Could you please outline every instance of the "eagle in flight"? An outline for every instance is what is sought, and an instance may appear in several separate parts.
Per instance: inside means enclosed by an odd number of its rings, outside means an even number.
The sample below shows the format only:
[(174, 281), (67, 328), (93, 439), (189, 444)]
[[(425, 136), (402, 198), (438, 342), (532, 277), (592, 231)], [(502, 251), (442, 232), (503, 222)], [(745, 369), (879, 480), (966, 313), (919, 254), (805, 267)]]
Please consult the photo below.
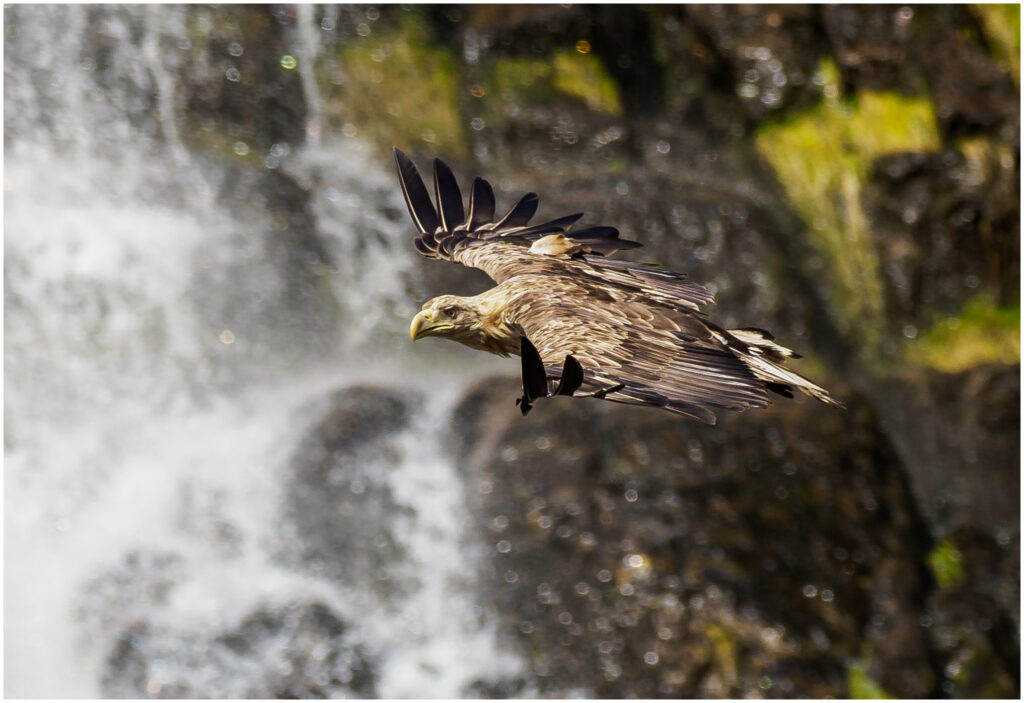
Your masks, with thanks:
[(640, 243), (620, 239), (617, 229), (603, 225), (571, 230), (583, 213), (569, 215), (538, 225), (528, 225), (539, 205), (536, 193), (525, 194), (503, 217), (495, 220), (495, 197), (490, 183), (478, 177), (472, 183), (467, 213), (458, 183), (447, 164), (434, 159), (436, 209), (413, 161), (397, 147), (394, 151), (401, 189), (419, 235), (413, 241), (420, 254), (481, 269), (498, 285), (471, 298), (443, 295), (426, 302), (412, 320), (410, 331), (413, 341), (430, 336), (446, 337), (470, 347), (504, 356), (521, 355), (524, 395), (516, 401), (525, 416), (535, 399), (560, 395), (600, 398), (617, 403), (657, 407), (714, 425), (713, 407), (737, 411), (768, 406), (768, 390), (790, 398), (794, 388), (827, 404), (842, 407), (826, 390), (784, 367), (786, 360), (800, 356), (773, 341), (773, 335), (759, 328), (724, 329), (707, 320), (701, 309), (715, 301), (709, 289), (687, 280), (685, 276), (645, 264), (606, 258), (618, 250), (638, 248)]

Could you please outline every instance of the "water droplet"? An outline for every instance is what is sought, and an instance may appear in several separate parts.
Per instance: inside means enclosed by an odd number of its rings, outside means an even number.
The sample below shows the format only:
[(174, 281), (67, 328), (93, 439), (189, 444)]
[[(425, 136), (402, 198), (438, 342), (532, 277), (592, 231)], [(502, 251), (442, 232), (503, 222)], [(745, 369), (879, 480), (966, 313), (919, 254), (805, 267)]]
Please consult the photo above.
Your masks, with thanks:
[(233, 332), (228, 329), (224, 329), (219, 335), (219, 339), (222, 344), (229, 345), (235, 343), (235, 336)]
[(282, 55), (280, 62), (281, 67), (287, 70), (294, 70), (297, 66), (297, 61), (293, 56), (289, 55)]
[(579, 39), (575, 44), (575, 50), (582, 54), (586, 54), (590, 53), (592, 47), (590, 43), (585, 39)]
[(508, 553), (511, 551), (512, 547), (511, 543), (507, 540), (500, 540), (496, 545), (496, 550), (500, 553)]
[(743, 83), (737, 88), (737, 92), (740, 97), (746, 99), (751, 99), (757, 97), (759, 90), (757, 86), (752, 83)]

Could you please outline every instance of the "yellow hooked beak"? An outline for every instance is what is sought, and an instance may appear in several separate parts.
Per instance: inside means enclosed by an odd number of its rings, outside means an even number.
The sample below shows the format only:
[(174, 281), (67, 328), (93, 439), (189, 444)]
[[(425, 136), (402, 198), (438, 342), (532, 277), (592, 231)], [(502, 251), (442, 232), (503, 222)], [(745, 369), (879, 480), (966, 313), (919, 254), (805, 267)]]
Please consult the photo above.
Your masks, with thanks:
[(410, 334), (413, 341), (429, 336), (437, 336), (447, 329), (451, 329), (453, 325), (439, 318), (437, 311), (425, 310), (416, 314), (411, 323), (410, 328)]

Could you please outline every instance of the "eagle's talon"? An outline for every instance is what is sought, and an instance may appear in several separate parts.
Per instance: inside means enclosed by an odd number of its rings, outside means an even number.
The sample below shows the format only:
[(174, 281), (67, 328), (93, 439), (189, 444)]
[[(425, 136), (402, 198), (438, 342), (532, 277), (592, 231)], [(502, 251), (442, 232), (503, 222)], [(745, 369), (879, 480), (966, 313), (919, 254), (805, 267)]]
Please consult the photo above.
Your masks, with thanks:
[(556, 388), (552, 395), (560, 395), (573, 396), (582, 384), (583, 378), (583, 369), (579, 362), (571, 355), (567, 355), (564, 361), (562, 375)]

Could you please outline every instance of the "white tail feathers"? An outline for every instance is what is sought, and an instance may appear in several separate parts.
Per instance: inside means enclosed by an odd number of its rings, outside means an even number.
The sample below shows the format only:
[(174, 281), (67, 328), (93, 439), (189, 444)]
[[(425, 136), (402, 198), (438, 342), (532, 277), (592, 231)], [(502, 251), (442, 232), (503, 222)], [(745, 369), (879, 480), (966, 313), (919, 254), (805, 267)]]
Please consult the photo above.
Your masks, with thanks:
[(791, 350), (775, 343), (770, 333), (754, 328), (728, 330), (728, 333), (751, 348), (747, 353), (734, 349), (738, 356), (743, 360), (759, 379), (792, 387), (824, 403), (841, 408), (845, 407), (841, 402), (831, 397), (827, 391), (804, 377), (781, 366), (788, 358), (801, 358)]
[(796, 354), (791, 350), (774, 342), (773, 336), (768, 332), (755, 328), (741, 328), (727, 331), (733, 336), (742, 342), (759, 350), (772, 360), (780, 363), (789, 358), (800, 358), (800, 355)]
[(740, 357), (754, 373), (761, 380), (788, 385), (827, 404), (842, 408), (843, 404), (831, 397), (827, 391), (809, 380), (770, 361), (764, 357), (751, 354)]

